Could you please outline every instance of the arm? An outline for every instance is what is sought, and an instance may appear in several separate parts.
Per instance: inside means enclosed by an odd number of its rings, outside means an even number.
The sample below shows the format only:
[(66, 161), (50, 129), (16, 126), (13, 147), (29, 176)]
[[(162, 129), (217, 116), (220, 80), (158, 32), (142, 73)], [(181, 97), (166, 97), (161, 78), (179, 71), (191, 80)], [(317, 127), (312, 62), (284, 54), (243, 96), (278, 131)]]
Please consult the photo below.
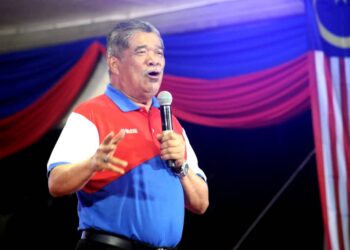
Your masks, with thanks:
[(185, 202), (186, 208), (190, 210), (192, 212), (198, 214), (203, 214), (207, 209), (209, 205), (208, 191), (208, 187), (206, 182), (200, 177), (195, 173), (190, 168), (187, 175), (183, 177), (179, 177), (184, 190), (185, 198)]
[(49, 183), (49, 191), (51, 195), (55, 197), (70, 194), (82, 189), (94, 174), (99, 171), (108, 170), (114, 171), (123, 174), (124, 170), (123, 168), (127, 166), (127, 162), (117, 158), (113, 157), (113, 155), (117, 147), (118, 142), (122, 140), (125, 135), (125, 131), (121, 130), (115, 136), (113, 132), (109, 133), (99, 146), (95, 154), (89, 159), (76, 163), (59, 165), (50, 172), (48, 183)]
[[(186, 208), (190, 210), (191, 212), (199, 214), (203, 214), (207, 209), (209, 205), (209, 193), (207, 183), (191, 169), (191, 165), (189, 169), (187, 176), (179, 177), (184, 191)], [(163, 160), (174, 159), (176, 163), (176, 167), (179, 168), (185, 163), (186, 142), (182, 136), (173, 132), (167, 132), (157, 136), (161, 143), (161, 157)]]

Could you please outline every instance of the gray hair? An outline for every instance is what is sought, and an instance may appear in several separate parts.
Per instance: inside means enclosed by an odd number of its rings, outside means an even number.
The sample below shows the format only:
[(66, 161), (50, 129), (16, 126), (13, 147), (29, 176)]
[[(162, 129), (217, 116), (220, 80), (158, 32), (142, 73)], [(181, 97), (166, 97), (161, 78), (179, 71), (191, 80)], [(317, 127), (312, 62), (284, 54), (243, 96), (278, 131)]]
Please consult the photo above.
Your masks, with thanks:
[(159, 36), (163, 47), (163, 41), (161, 37), (160, 32), (151, 24), (145, 21), (139, 20), (125, 20), (127, 21), (122, 21), (117, 24), (109, 34), (107, 37), (107, 56), (115, 56), (120, 58), (122, 53), (125, 49), (129, 48), (129, 40), (136, 32), (140, 32), (154, 33)]

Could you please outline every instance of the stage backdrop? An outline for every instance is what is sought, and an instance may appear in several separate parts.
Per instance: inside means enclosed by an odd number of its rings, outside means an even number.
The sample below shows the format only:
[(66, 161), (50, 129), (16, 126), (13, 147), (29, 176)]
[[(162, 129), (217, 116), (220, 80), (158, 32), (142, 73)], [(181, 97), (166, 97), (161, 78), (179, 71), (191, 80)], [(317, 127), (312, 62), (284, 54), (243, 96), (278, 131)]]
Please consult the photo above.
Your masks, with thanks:
[[(230, 25), (207, 29), (191, 30), (181, 33), (164, 35), (166, 66), (162, 88), (171, 92), (174, 98), (173, 111), (181, 120), (208, 126), (227, 128), (255, 128), (277, 124), (294, 117), (312, 108), (318, 170), (327, 248), (350, 250), (348, 207), (349, 209), (350, 127), (349, 123), (350, 111), (350, 24), (350, 3), (345, 0), (324, 0), (304, 1), (300, 0), (287, 12), (283, 12), (283, 1), (275, 8), (276, 16), (262, 11), (260, 15), (252, 6), (252, 1), (237, 1), (237, 9), (245, 11), (245, 18)], [(83, 93), (87, 94), (84, 99), (102, 92), (100, 86), (108, 82), (106, 74), (97, 74), (105, 65), (102, 59), (105, 51), (105, 38), (97, 37), (67, 44), (0, 55), (0, 157), (4, 158), (36, 142), (50, 129), (57, 126)], [(266, 5), (276, 4), (276, 1), (264, 1)]]

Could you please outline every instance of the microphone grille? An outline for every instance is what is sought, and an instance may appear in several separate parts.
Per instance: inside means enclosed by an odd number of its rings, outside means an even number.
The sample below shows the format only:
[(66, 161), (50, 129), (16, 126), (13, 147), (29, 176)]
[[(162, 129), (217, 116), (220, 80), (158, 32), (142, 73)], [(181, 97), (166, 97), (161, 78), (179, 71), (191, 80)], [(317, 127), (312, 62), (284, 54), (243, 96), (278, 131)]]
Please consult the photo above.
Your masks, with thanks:
[(158, 94), (157, 99), (161, 106), (167, 106), (171, 105), (173, 97), (172, 99), (172, 97), (171, 93), (167, 91), (162, 91)]

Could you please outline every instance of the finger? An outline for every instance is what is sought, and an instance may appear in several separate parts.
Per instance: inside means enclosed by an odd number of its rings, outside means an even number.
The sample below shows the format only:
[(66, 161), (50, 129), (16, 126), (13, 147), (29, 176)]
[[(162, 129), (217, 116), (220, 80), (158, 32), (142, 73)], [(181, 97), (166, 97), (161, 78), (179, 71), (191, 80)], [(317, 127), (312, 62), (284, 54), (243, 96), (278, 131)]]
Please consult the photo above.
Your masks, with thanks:
[(175, 153), (175, 154), (180, 153), (184, 153), (185, 151), (185, 146), (180, 144), (179, 144), (175, 146), (171, 146), (161, 147), (160, 153), (164, 155), (166, 154), (170, 154)]
[(113, 153), (115, 151), (116, 147), (116, 145), (112, 144), (106, 144), (102, 143), (99, 147), (97, 151), (98, 153), (103, 155)]
[(167, 140), (168, 140), (166, 136), (164, 135), (169, 132), (163, 132), (162, 134), (158, 134), (156, 135), (159, 142), (162, 143), (163, 143)]
[(126, 134), (125, 129), (120, 129), (120, 131), (113, 137), (112, 142), (113, 144), (117, 144), (124, 138)]
[(178, 147), (168, 147), (161, 149), (161, 154), (166, 154), (179, 153), (184, 152), (184, 147), (180, 147), (180, 146)]
[(101, 170), (104, 171), (109, 170), (117, 173), (124, 174), (125, 172), (125, 171), (124, 167), (113, 165), (109, 159), (107, 163), (105, 160), (103, 160), (100, 167), (100, 172)]
[(174, 139), (170, 139), (162, 142), (160, 146), (161, 149), (172, 148), (177, 148), (175, 147), (184, 148), (185, 146), (185, 141), (181, 138), (183, 137), (178, 137)]
[(125, 168), (127, 167), (128, 163), (125, 161), (115, 157), (109, 157), (108, 160), (108, 162), (106, 162), (105, 169), (106, 169), (119, 173), (124, 174), (125, 172)]
[(184, 157), (185, 153), (185, 144), (183, 144), (181, 140), (174, 140), (165, 143), (161, 145), (161, 149), (160, 152), (162, 159), (179, 159)]
[(108, 164), (108, 170), (110, 170), (117, 173), (124, 174), (125, 172), (125, 170), (119, 167), (114, 166), (110, 164)]
[(161, 154), (161, 159), (166, 160), (177, 160), (184, 159), (184, 157), (182, 153), (177, 153), (171, 152), (173, 153), (169, 153), (162, 155)]
[(179, 140), (174, 139), (176, 140), (169, 140), (162, 142), (160, 146), (161, 150), (164, 149), (171, 148), (181, 147), (185, 146), (180, 143), (183, 143)]
[(174, 138), (172, 139), (176, 138), (176, 134), (177, 135), (174, 131), (170, 130), (166, 130), (168, 131), (164, 131), (160, 134), (158, 134), (156, 135), (158, 140), (163, 142), (165, 141)]
[(176, 135), (175, 132), (170, 130), (171, 131), (163, 131), (162, 136), (164, 137), (161, 139), (165, 140), (168, 140), (174, 138), (174, 135)]
[(127, 167), (128, 163), (127, 161), (114, 157), (109, 157), (109, 158), (108, 162), (114, 165), (117, 165), (123, 168)]
[(108, 135), (107, 133), (107, 135), (104, 139), (102, 143), (104, 145), (108, 145), (111, 141), (113, 139), (114, 133), (112, 130)]
[(166, 157), (168, 159), (172, 159), (172, 157), (176, 157), (173, 159), (176, 159), (180, 156), (184, 155), (184, 152), (181, 150), (163, 150), (165, 151), (161, 151), (161, 155), (162, 157)]

